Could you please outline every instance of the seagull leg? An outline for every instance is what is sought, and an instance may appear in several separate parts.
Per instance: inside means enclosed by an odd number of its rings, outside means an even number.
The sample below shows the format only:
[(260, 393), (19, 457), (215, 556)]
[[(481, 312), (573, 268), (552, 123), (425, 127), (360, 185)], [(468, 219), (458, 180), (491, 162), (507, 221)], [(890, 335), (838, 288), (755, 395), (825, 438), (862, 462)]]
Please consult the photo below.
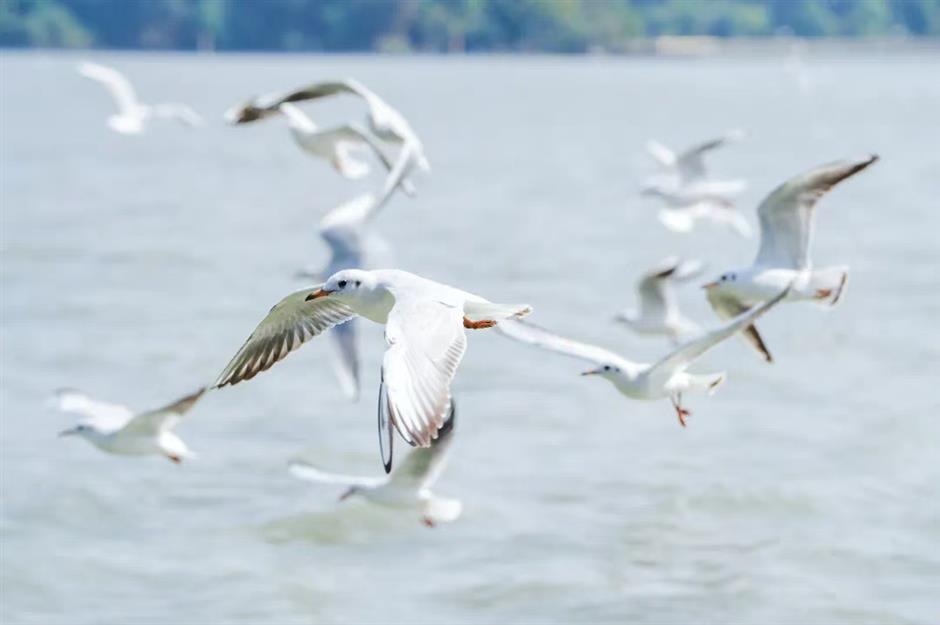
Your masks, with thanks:
[(429, 517), (425, 516), (422, 518), (422, 522), (426, 527), (433, 528), (436, 526), (435, 522)]
[(690, 411), (681, 407), (681, 394), (677, 394), (676, 396), (670, 398), (673, 405), (676, 411), (680, 425), (683, 427), (687, 426), (685, 417), (692, 415)]
[(832, 294), (833, 290), (831, 289), (817, 289), (815, 293), (815, 298), (821, 300), (829, 298)]
[(473, 321), (464, 315), (463, 320), (463, 324), (466, 329), (482, 329), (489, 328), (495, 326), (497, 322), (494, 320), (487, 320)]
[(180, 456), (171, 454), (167, 454), (166, 457), (171, 461), (176, 464), (180, 464), (182, 462), (182, 458)]

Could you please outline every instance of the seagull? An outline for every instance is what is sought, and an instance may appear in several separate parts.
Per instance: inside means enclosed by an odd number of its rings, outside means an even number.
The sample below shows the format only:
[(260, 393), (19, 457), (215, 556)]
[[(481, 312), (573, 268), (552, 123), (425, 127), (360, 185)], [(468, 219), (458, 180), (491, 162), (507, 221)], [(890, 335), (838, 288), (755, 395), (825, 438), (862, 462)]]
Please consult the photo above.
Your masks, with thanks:
[(380, 451), (387, 474), (392, 468), (392, 427), (412, 446), (428, 447), (442, 425), (450, 404), (450, 386), (466, 348), (465, 329), (490, 328), (505, 319), (524, 316), (532, 312), (528, 305), (496, 304), (476, 295), (400, 270), (376, 270), (348, 269), (336, 273), (323, 283), (291, 293), (273, 307), (218, 377), (213, 386), (217, 388), (247, 380), (272, 366), (309, 339), (358, 315), (385, 326), (386, 349), (381, 370), (378, 409)]
[(289, 463), (289, 469), (296, 477), (318, 483), (343, 485), (346, 489), (339, 499), (342, 501), (352, 496), (360, 496), (372, 503), (386, 507), (412, 509), (417, 506), (420, 511), (422, 522), (429, 527), (433, 527), (439, 523), (456, 521), (462, 511), (461, 500), (436, 497), (430, 489), (442, 474), (448, 458), (455, 419), (455, 405), (452, 399), (449, 414), (429, 448), (416, 448), (388, 475), (381, 477), (360, 477), (328, 473), (307, 462), (294, 460)]
[(593, 364), (593, 368), (586, 371), (581, 375), (597, 375), (611, 382), (621, 394), (633, 399), (646, 400), (670, 399), (681, 426), (686, 427), (686, 417), (692, 413), (682, 406), (682, 394), (687, 391), (705, 391), (712, 394), (726, 377), (725, 372), (704, 374), (690, 374), (685, 371), (703, 353), (753, 322), (785, 297), (789, 289), (784, 289), (773, 298), (717, 328), (681, 345), (654, 364), (632, 362), (604, 348), (572, 340), (558, 335), (527, 322), (511, 320), (502, 322), (496, 328), (503, 334), (518, 341), (587, 361)]
[(676, 257), (668, 257), (643, 275), (636, 285), (636, 290), (638, 297), (638, 310), (628, 310), (617, 314), (615, 319), (642, 335), (665, 335), (676, 344), (682, 337), (700, 333), (701, 329), (696, 323), (685, 317), (680, 312), (674, 288), (675, 282), (685, 282), (698, 276), (703, 272), (704, 264), (700, 261), (683, 261)]
[[(360, 124), (348, 123), (329, 128), (320, 128), (298, 107), (285, 101), (277, 107), (277, 111), (286, 118), (289, 130), (297, 145), (305, 152), (328, 161), (339, 174), (349, 179), (359, 179), (369, 174), (370, 166), (355, 153), (365, 146), (371, 150), (388, 171), (393, 169), (393, 164), (377, 141)], [(237, 124), (237, 107), (226, 112), (225, 117), (230, 123)], [(406, 180), (401, 186), (408, 195), (414, 195), (414, 186)]]
[(189, 106), (176, 103), (165, 103), (154, 105), (148, 105), (140, 102), (133, 87), (127, 78), (115, 69), (91, 62), (79, 63), (77, 70), (83, 76), (100, 83), (108, 90), (118, 107), (118, 113), (109, 117), (107, 123), (112, 130), (122, 134), (140, 134), (144, 129), (144, 123), (152, 117), (175, 119), (188, 126), (195, 127), (204, 125), (203, 119)]
[(731, 199), (746, 188), (745, 181), (713, 181), (708, 177), (704, 159), (705, 154), (717, 148), (742, 138), (744, 133), (738, 129), (727, 134), (692, 147), (679, 154), (677, 154), (657, 141), (651, 139), (647, 143), (647, 151), (660, 165), (665, 173), (649, 179), (647, 186), (670, 189), (685, 189), (690, 196), (693, 191), (699, 195), (708, 195)]
[(135, 414), (126, 406), (93, 399), (80, 391), (72, 389), (60, 389), (55, 393), (54, 406), (64, 412), (76, 414), (84, 418), (74, 427), (60, 432), (60, 436), (80, 436), (102, 450), (110, 453), (124, 455), (163, 455), (176, 464), (194, 455), (182, 440), (172, 431), (183, 415), (187, 413), (206, 391), (205, 387), (200, 389), (162, 408)]
[(430, 164), (425, 155), (422, 142), (402, 114), (392, 107), (379, 96), (357, 80), (351, 78), (339, 81), (328, 81), (315, 83), (294, 91), (282, 94), (271, 94), (253, 99), (239, 107), (232, 108), (225, 114), (230, 123), (239, 124), (255, 121), (277, 113), (282, 103), (295, 103), (340, 94), (352, 94), (365, 100), (369, 111), (367, 121), (372, 132), (381, 140), (402, 147), (398, 160), (402, 162), (407, 174), (416, 169), (430, 171)]
[[(726, 319), (739, 315), (787, 284), (793, 284), (788, 301), (808, 300), (834, 306), (839, 300), (847, 283), (848, 269), (845, 265), (814, 269), (809, 254), (813, 231), (813, 215), (816, 202), (837, 184), (870, 166), (879, 159), (875, 154), (861, 158), (838, 161), (820, 166), (786, 181), (762, 201), (757, 210), (760, 223), (760, 247), (751, 267), (726, 272), (704, 286), (708, 301), (719, 317)], [(772, 357), (756, 327), (750, 323), (742, 334), (767, 362), (772, 362)]]

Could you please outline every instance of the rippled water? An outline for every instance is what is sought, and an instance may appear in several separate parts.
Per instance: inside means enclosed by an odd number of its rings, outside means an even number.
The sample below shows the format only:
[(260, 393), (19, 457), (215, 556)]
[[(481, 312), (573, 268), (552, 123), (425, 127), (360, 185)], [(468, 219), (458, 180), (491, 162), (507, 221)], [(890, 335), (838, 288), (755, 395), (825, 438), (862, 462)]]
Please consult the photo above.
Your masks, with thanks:
[[(4, 623), (617, 622), (935, 622), (940, 612), (940, 391), (940, 206), (940, 66), (935, 55), (809, 59), (804, 91), (781, 59), (670, 61), (587, 58), (410, 58), (263, 56), (95, 56), (131, 74), (145, 99), (185, 99), (210, 118), (210, 127), (193, 133), (166, 123), (137, 138), (116, 136), (103, 125), (111, 103), (96, 86), (75, 75), (75, 56), (4, 53), (0, 70), (2, 313), (0, 618)], [(730, 380), (715, 397), (693, 396), (690, 428), (679, 429), (668, 403), (630, 403), (602, 381), (578, 378), (579, 363), (524, 349), (488, 332), (475, 333), (455, 385), (462, 410), (452, 462), (437, 490), (463, 499), (466, 513), (456, 524), (430, 531), (410, 516), (357, 503), (336, 504), (337, 491), (292, 480), (284, 467), (297, 454), (344, 472), (378, 472), (373, 397), (383, 345), (379, 326), (365, 328), (365, 399), (345, 404), (334, 387), (326, 342), (313, 343), (253, 382), (208, 395), (178, 430), (200, 456), (178, 468), (159, 458), (117, 458), (54, 434), (71, 421), (42, 406), (50, 390), (67, 384), (141, 409), (159, 405), (213, 378), (270, 305), (295, 286), (294, 269), (326, 258), (314, 227), (325, 210), (380, 180), (349, 184), (297, 150), (278, 121), (235, 130), (221, 125), (221, 110), (251, 95), (324, 77), (355, 75), (399, 107), (423, 136), (433, 168), (415, 200), (396, 198), (376, 223), (400, 266), (504, 301), (529, 301), (539, 323), (646, 360), (658, 357), (667, 345), (633, 336), (610, 323), (613, 312), (631, 302), (631, 284), (643, 267), (670, 253), (702, 256), (717, 270), (749, 261), (757, 244), (708, 227), (686, 237), (665, 232), (636, 188), (652, 167), (641, 146), (650, 136), (680, 146), (736, 126), (749, 130), (748, 140), (714, 155), (715, 172), (751, 181), (742, 203), (747, 213), (775, 183), (809, 166), (859, 152), (878, 151), (883, 160), (819, 205), (816, 261), (852, 265), (850, 289), (837, 309), (787, 305), (762, 322), (778, 363), (767, 367), (735, 340), (707, 355), (699, 370), (727, 368)], [(361, 105), (348, 99), (312, 107), (317, 121), (339, 121)], [(695, 287), (681, 294), (690, 316), (713, 319)]]

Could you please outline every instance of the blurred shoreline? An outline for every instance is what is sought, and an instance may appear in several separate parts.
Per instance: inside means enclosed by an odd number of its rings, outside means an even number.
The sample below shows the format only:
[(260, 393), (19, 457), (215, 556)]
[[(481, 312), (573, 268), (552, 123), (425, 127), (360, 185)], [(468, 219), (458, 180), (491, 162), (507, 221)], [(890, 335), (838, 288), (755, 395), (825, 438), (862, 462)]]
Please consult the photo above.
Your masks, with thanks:
[(701, 36), (663, 36), (652, 38), (640, 38), (627, 42), (620, 48), (614, 49), (597, 46), (582, 52), (552, 52), (536, 50), (448, 51), (396, 49), (369, 51), (277, 50), (219, 50), (208, 47), (191, 50), (152, 48), (109, 48), (101, 47), (73, 48), (51, 47), (0, 47), (0, 55), (59, 54), (67, 55), (88, 54), (138, 54), (254, 56), (387, 57), (469, 57), (492, 58), (531, 57), (698, 58), (770, 57), (792, 55), (828, 57), (877, 53), (891, 55), (936, 54), (940, 64), (940, 39), (922, 37), (832, 38), (762, 37), (742, 37), (728, 38)]

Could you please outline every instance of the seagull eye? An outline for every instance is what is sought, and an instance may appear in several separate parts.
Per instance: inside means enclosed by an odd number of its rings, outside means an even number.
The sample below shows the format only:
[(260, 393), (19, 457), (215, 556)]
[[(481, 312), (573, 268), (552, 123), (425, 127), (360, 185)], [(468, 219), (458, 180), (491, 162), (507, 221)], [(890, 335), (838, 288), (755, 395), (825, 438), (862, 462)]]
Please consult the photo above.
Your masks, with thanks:
[(610, 371), (611, 367), (608, 365), (606, 365), (602, 368), (606, 371)]
[(342, 289), (346, 287), (347, 283), (347, 281), (345, 280), (341, 280), (337, 283), (339, 288)]

